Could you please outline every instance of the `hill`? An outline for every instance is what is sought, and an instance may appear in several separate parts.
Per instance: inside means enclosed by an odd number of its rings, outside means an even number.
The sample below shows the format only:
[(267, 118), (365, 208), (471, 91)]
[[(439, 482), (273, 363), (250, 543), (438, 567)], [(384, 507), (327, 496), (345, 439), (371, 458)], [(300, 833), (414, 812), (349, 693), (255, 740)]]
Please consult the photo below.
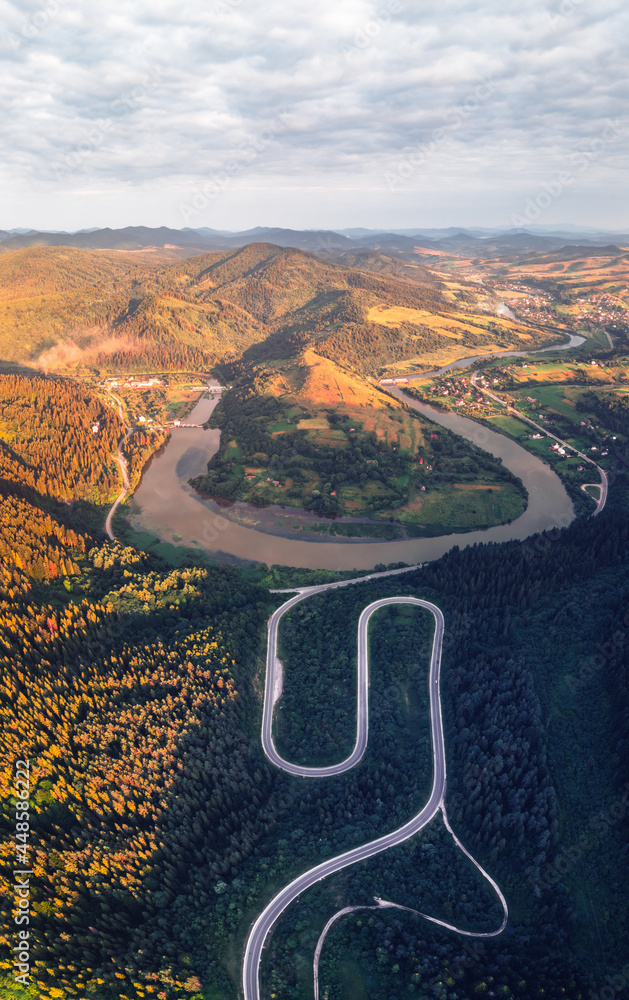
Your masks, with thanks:
[(0, 299), (4, 301), (59, 294), (86, 289), (103, 292), (121, 291), (129, 292), (140, 275), (149, 271), (151, 266), (145, 259), (108, 251), (86, 252), (65, 246), (53, 249), (38, 247), (23, 249), (0, 256)]
[(123, 427), (117, 413), (73, 383), (36, 378), (0, 375), (0, 552), (1, 558), (0, 589), (23, 590), (25, 578), (32, 577), (40, 581), (78, 573), (75, 558), (79, 551), (85, 552), (85, 538), (73, 530), (82, 519), (78, 512), (86, 503), (99, 504), (113, 497), (119, 488), (119, 473), (113, 457)]
[(135, 251), (150, 248), (173, 248), (183, 252), (199, 253), (213, 245), (212, 239), (193, 230), (175, 230), (164, 227), (153, 228), (145, 227), (126, 227), (118, 230), (107, 228), (93, 231), (73, 233), (55, 232), (33, 232), (14, 234), (5, 234), (6, 238), (0, 241), (0, 253), (7, 253), (21, 248), (40, 247), (67, 247), (96, 250), (118, 250)]
[(54, 369), (82, 364), (101, 370), (138, 366), (146, 368), (205, 366), (240, 358), (253, 362), (291, 354), (313, 344), (318, 353), (367, 374), (404, 361), (437, 360), (508, 347), (525, 341), (531, 347), (543, 342), (548, 335), (495, 316), (496, 302), (489, 291), (471, 282), (443, 280), (427, 267), (408, 267), (382, 254), (369, 256), (363, 269), (361, 254), (346, 264), (324, 261), (296, 248), (254, 243), (242, 248), (195, 256), (169, 263), (149, 254), (56, 247), (30, 247), (0, 256), (0, 357), (12, 361), (26, 361)]
[[(121, 477), (116, 455), (125, 427), (111, 398), (102, 393), (96, 394), (73, 380), (0, 374), (0, 595), (5, 588), (23, 589), (28, 578), (44, 581), (78, 573), (75, 559), (86, 550), (87, 532), (100, 532), (106, 511), (121, 488)], [(123, 449), (131, 482), (135, 485), (150, 454), (164, 442), (165, 432), (140, 427), (125, 434)]]
[(455, 257), (471, 255), (487, 259), (512, 254), (556, 249), (577, 244), (588, 246), (616, 243), (625, 244), (629, 238), (624, 234), (568, 227), (564, 230), (532, 226), (525, 229), (462, 229), (458, 227), (439, 229), (371, 230), (367, 229), (329, 230), (295, 230), (278, 227), (259, 227), (237, 232), (211, 229), (207, 227), (175, 229), (167, 227), (128, 226), (118, 229), (109, 228), (84, 230), (77, 232), (51, 232), (27, 230), (0, 231), (0, 254), (26, 247), (67, 246), (85, 249), (113, 249), (134, 252), (149, 250), (165, 258), (182, 258), (205, 252), (239, 248), (257, 242), (300, 248), (323, 256), (336, 252), (382, 251), (411, 262), (426, 251)]
[(73, 233), (63, 232), (0, 232), (0, 254), (28, 247), (47, 247), (64, 246), (82, 249), (100, 250), (109, 249), (129, 251), (156, 250), (171, 251), (170, 256), (184, 257), (210, 251), (237, 248), (256, 242), (273, 243), (281, 246), (301, 248), (313, 252), (323, 250), (351, 248), (356, 242), (334, 231), (305, 230), (301, 231), (276, 227), (260, 227), (240, 232), (219, 231), (203, 227), (199, 229), (184, 228), (180, 230), (163, 227), (130, 226), (119, 229), (106, 228)]
[[(524, 509), (525, 495), (520, 483), (493, 458), (434, 425), (348, 369), (307, 348), (295, 356), (273, 364), (249, 366), (222, 401), (212, 420), (222, 430), (219, 450), (209, 464), (208, 473), (193, 480), (193, 485), (208, 496), (263, 505), (278, 503), (324, 515), (362, 517), (364, 523), (335, 525), (333, 533), (381, 537), (385, 526), (390, 537), (412, 536), (487, 526), (517, 517)], [(375, 526), (373, 521), (393, 522)]]

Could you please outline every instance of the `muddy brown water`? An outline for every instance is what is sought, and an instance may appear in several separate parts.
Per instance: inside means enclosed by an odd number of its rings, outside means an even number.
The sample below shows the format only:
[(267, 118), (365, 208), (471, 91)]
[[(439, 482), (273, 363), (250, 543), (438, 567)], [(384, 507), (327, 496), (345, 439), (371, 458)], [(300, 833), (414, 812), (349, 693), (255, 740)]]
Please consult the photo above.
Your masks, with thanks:
[[(206, 472), (208, 462), (220, 445), (220, 430), (196, 428), (175, 428), (162, 452), (151, 461), (134, 496), (130, 523), (135, 529), (151, 532), (163, 540), (202, 550), (220, 559), (252, 561), (316, 569), (359, 570), (372, 569), (376, 564), (402, 561), (413, 564), (438, 558), (457, 544), (460, 548), (482, 542), (501, 542), (523, 538), (546, 529), (567, 526), (575, 517), (573, 505), (559, 477), (547, 464), (512, 440), (460, 415), (437, 409), (410, 398), (398, 389), (392, 393), (430, 419), (502, 459), (504, 465), (522, 480), (529, 497), (526, 511), (511, 523), (487, 529), (428, 538), (388, 541), (368, 541), (339, 538), (335, 540), (295, 537), (295, 527), (307, 520), (321, 521), (322, 517), (288, 509), (269, 507), (261, 511), (247, 504), (237, 504), (239, 524), (227, 518), (217, 503), (196, 493), (188, 484), (188, 479)], [(187, 420), (192, 423), (207, 421), (219, 398), (200, 399)], [(293, 536), (284, 538), (282, 531)]]

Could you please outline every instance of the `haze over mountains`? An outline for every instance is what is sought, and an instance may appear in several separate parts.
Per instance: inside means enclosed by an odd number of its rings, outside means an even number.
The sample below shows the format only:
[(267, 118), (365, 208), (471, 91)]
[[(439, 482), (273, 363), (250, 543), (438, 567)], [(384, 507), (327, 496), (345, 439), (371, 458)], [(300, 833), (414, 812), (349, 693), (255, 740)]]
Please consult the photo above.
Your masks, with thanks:
[[(467, 279), (447, 281), (427, 266), (433, 257), (406, 259), (366, 248), (323, 259), (302, 249), (252, 241), (244, 247), (186, 255), (184, 259), (162, 259), (159, 253), (59, 246), (30, 246), (0, 255), (0, 353), (6, 361), (37, 363), (47, 370), (66, 363), (87, 363), (122, 352), (130, 357), (118, 360), (122, 365), (153, 364), (207, 365), (244, 358), (250, 361), (292, 356), (316, 342), (318, 352), (365, 375), (383, 366), (450, 346), (462, 353), (510, 346), (519, 336), (548, 338), (548, 333), (530, 331), (498, 315), (498, 299), (489, 287)], [(179, 354), (164, 358), (164, 350)], [(95, 234), (78, 234), (93, 239)]]
[(170, 256), (185, 257), (210, 251), (236, 249), (254, 243), (271, 243), (279, 246), (299, 248), (318, 255), (336, 258), (346, 253), (377, 250), (395, 256), (414, 257), (424, 251), (485, 258), (498, 257), (512, 254), (557, 250), (566, 246), (629, 245), (629, 234), (575, 227), (557, 228), (531, 225), (528, 229), (459, 229), (452, 227), (444, 229), (415, 229), (386, 231), (365, 229), (325, 230), (297, 230), (268, 227), (259, 227), (239, 232), (229, 232), (205, 227), (177, 229), (132, 226), (121, 229), (94, 229), (71, 233), (22, 230), (0, 231), (0, 252), (4, 253), (27, 247), (52, 246), (69, 246), (87, 250), (108, 249), (131, 252), (155, 248)]
[(140, 340), (160, 344), (174, 342), (207, 352), (216, 360), (240, 355), (243, 350), (274, 335), (282, 340), (292, 335), (332, 333), (341, 326), (362, 325), (371, 307), (400, 305), (410, 309), (451, 308), (442, 295), (435, 278), (422, 267), (412, 267), (414, 283), (368, 274), (317, 259), (301, 250), (256, 242), (244, 248), (192, 256), (184, 260), (164, 262), (149, 253), (127, 254), (109, 250), (93, 251), (70, 247), (28, 247), (0, 256), (0, 350), (4, 358), (15, 360), (29, 359), (66, 342), (83, 349), (92, 344), (100, 348), (109, 337), (121, 345)]

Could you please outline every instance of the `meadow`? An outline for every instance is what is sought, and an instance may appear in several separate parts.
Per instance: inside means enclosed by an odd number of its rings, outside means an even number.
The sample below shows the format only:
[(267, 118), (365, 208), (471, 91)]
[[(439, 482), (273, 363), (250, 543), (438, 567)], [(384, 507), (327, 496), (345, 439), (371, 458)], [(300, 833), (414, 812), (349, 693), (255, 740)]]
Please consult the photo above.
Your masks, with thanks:
[[(521, 485), (490, 456), (433, 425), (365, 379), (360, 379), (309, 349), (298, 358), (244, 376), (223, 399), (212, 421), (221, 428), (221, 447), (209, 464), (208, 473), (194, 480), (195, 487), (212, 497), (243, 500), (256, 504), (283, 504), (331, 517), (344, 516), (394, 523), (410, 534), (431, 534), (489, 526), (513, 519), (524, 510), (525, 498)], [(382, 537), (378, 526), (361, 524), (350, 532), (346, 524), (330, 529), (332, 533), (362, 537)]]

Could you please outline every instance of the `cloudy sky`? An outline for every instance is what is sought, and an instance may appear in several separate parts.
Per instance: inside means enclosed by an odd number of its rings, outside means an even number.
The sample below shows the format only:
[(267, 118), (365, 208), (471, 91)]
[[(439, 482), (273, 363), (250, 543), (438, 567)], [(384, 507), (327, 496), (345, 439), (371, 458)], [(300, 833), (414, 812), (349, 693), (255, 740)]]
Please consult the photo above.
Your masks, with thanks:
[(626, 42), (629, 37), (629, 8), (625, 0), (347, 0), (65, 0), (0, 0), (3, 22), (0, 88), (2, 228), (72, 229), (137, 224), (245, 229), (261, 224), (305, 228), (507, 225), (572, 223), (629, 230), (626, 178), (629, 144), (629, 103)]

